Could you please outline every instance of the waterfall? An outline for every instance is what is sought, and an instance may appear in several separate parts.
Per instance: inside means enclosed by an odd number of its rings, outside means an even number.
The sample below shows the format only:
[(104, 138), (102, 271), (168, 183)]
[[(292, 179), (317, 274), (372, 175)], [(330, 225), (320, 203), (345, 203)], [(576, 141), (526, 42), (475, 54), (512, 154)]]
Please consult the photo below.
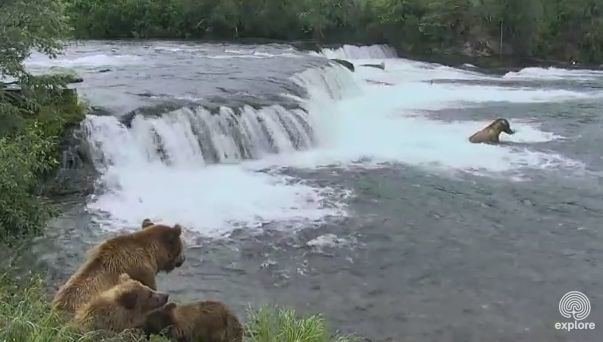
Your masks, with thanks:
[[(299, 108), (286, 108), (280, 105), (275, 105), (256, 108), (245, 106), (238, 108), (221, 107), (217, 112), (212, 112), (202, 107), (185, 107), (156, 116), (136, 115), (127, 127), (114, 116), (88, 116), (83, 125), (91, 147), (91, 153), (97, 169), (102, 170), (114, 165), (139, 165), (151, 163), (162, 163), (168, 166), (183, 167), (192, 167), (210, 164), (226, 164), (235, 163), (248, 159), (259, 159), (268, 154), (285, 153), (306, 150), (316, 145), (317, 141), (316, 125), (321, 121), (311, 118), (313, 108), (324, 108), (331, 101), (354, 95), (358, 90), (350, 72), (338, 65), (308, 70), (292, 77), (291, 81), (307, 91), (307, 98), (300, 98), (293, 94), (287, 95), (299, 101)], [(330, 115), (323, 111), (314, 115)]]
[(356, 46), (352, 45), (343, 45), (342, 47), (334, 49), (323, 49), (320, 53), (316, 54), (331, 59), (389, 59), (398, 57), (396, 51), (391, 47), (387, 45)]

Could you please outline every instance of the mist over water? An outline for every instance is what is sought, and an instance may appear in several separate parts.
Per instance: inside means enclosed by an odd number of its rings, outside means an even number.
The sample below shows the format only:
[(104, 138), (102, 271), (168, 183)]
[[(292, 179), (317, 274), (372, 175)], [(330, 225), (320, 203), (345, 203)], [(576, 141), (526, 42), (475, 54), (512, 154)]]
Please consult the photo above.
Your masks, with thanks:
[[(83, 205), (90, 223), (55, 233), (74, 244), (87, 244), (98, 233), (136, 229), (144, 218), (185, 225), (191, 246), (185, 267), (162, 284), (181, 299), (193, 299), (197, 293), (216, 293), (240, 304), (276, 302), (325, 313), (338, 327), (373, 338), (444, 340), (457, 332), (477, 337), (511, 338), (516, 341), (551, 340), (542, 320), (557, 316), (545, 309), (565, 287), (577, 286), (570, 278), (586, 275), (591, 289), (603, 284), (603, 275), (586, 260), (603, 260), (594, 245), (602, 237), (597, 224), (603, 216), (601, 180), (603, 160), (593, 146), (600, 146), (603, 73), (599, 71), (530, 68), (500, 76), (482, 73), (476, 68), (458, 68), (398, 58), (389, 46), (346, 46), (317, 53), (298, 51), (286, 45), (229, 45), (158, 42), (127, 43), (97, 42), (70, 47), (57, 61), (34, 56), (26, 63), (34, 72), (66, 67), (79, 71), (86, 81), (77, 88), (97, 110), (82, 125), (94, 165), (99, 173), (95, 192)], [(499, 117), (508, 118), (516, 135), (501, 135), (502, 145), (470, 144), (467, 138)], [(52, 246), (38, 252), (47, 258), (65, 258)], [(356, 65), (354, 73), (329, 59), (345, 59)], [(521, 290), (526, 295), (514, 303), (506, 300)], [(369, 66), (383, 63), (384, 70)]]

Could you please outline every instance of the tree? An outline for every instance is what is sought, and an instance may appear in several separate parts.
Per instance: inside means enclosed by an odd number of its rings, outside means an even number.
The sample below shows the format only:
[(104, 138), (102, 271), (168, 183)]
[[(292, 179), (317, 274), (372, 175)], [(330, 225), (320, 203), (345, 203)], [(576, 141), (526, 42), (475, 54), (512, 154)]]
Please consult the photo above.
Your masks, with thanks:
[(241, 11), (241, 0), (217, 0), (209, 16), (208, 21), (209, 27), (215, 32), (224, 34), (232, 38), (239, 38), (239, 28), (242, 16)]
[[(39, 230), (51, 211), (36, 194), (36, 187), (41, 176), (56, 166), (55, 151), (55, 137), (47, 134), (49, 128), (54, 131), (53, 122), (62, 122), (62, 110), (50, 110), (62, 98), (65, 82), (59, 77), (35, 77), (29, 74), (22, 63), (34, 49), (53, 57), (61, 50), (61, 38), (69, 31), (62, 1), (52, 0), (1, 0), (0, 6), (0, 74), (2, 78), (12, 80), (19, 87), (15, 90), (6, 88), (6, 84), (0, 82), (0, 161), (0, 240), (6, 240), (10, 237), (22, 236)], [(48, 127), (43, 127), (39, 115), (44, 116)]]
[(59, 39), (64, 37), (68, 30), (67, 19), (64, 13), (64, 6), (62, 1), (52, 0), (1, 0), (0, 5), (0, 28), (2, 32), (0, 36), (0, 76), (18, 78), (27, 76), (22, 63), (30, 54), (32, 49), (36, 49), (50, 56), (55, 56), (62, 46)]

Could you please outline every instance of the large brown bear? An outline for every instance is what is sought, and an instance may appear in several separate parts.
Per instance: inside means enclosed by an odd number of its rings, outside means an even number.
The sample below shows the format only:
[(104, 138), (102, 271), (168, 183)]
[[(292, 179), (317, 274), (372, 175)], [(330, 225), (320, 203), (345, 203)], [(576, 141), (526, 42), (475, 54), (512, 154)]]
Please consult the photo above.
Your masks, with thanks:
[(124, 273), (119, 276), (117, 285), (101, 293), (92, 300), (78, 309), (74, 318), (74, 322), (79, 329), (83, 331), (92, 331), (103, 330), (118, 333), (128, 329), (134, 329), (139, 327), (144, 323), (147, 316), (150, 312), (165, 305), (167, 302), (169, 295), (164, 293), (157, 292), (137, 281), (132, 279), (128, 274)]
[(171, 303), (150, 313), (147, 317), (143, 329), (148, 336), (152, 334), (158, 334), (162, 332), (166, 332), (173, 339), (179, 342), (241, 342), (243, 339), (243, 327), (235, 315), (231, 312), (227, 306), (220, 302), (210, 301), (205, 301), (186, 305), (178, 305)]
[(162, 225), (153, 225), (143, 230), (134, 233), (122, 235), (106, 241), (93, 248), (89, 253), (85, 262), (58, 291), (53, 301), (53, 306), (57, 309), (71, 313), (75, 312), (79, 307), (88, 302), (98, 294), (116, 285), (120, 274), (126, 273), (134, 279), (151, 288), (156, 289), (155, 275), (161, 271), (170, 272), (175, 268), (181, 266), (185, 259), (183, 252), (184, 248), (181, 237), (182, 229), (178, 224), (173, 227)]

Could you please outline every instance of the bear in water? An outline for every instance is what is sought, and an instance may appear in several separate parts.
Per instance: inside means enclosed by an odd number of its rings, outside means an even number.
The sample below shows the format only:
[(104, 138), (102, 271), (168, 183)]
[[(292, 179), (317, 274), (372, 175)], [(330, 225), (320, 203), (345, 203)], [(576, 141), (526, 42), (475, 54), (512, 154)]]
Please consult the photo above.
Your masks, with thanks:
[(499, 118), (485, 128), (479, 131), (470, 137), (469, 140), (472, 143), (478, 143), (499, 144), (499, 135), (503, 132), (511, 135), (515, 133), (513, 130), (511, 130), (509, 122), (505, 119)]

